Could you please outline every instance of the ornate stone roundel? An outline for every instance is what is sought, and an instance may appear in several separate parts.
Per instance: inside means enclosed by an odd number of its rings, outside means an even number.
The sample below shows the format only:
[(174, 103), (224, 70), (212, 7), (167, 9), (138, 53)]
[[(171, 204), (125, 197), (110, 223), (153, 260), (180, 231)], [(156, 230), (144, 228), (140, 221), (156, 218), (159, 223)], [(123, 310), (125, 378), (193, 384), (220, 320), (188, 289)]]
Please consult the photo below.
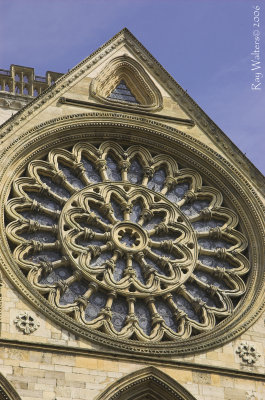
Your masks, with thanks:
[(223, 199), (219, 190), (213, 187), (203, 186), (201, 177), (197, 171), (179, 167), (174, 159), (164, 154), (151, 154), (146, 148), (136, 145), (125, 149), (113, 142), (104, 142), (98, 147), (85, 143), (77, 143), (71, 150), (57, 149), (50, 151), (46, 160), (36, 160), (29, 163), (25, 175), (15, 180), (12, 195), (5, 208), (9, 222), (6, 229), (15, 260), (33, 288), (59, 312), (66, 314), (82, 327), (104, 335), (113, 341), (130, 339), (131, 344), (145, 342), (156, 344), (181, 340), (212, 330), (221, 321), (230, 315), (245, 292), (244, 276), (249, 270), (249, 261), (243, 253), (248, 245), (246, 237), (237, 229), (238, 218), (235, 212), (222, 205)]
[[(118, 294), (145, 299), (147, 295), (162, 295), (168, 293), (177, 288), (186, 281), (193, 271), (197, 258), (197, 242), (195, 234), (187, 217), (171, 202), (165, 197), (145, 187), (127, 182), (113, 184), (108, 182), (91, 185), (80, 191), (68, 200), (62, 211), (59, 223), (60, 240), (64, 252), (78, 271), (89, 280), (108, 291), (114, 291)], [(99, 263), (94, 261), (98, 257), (106, 253), (109, 257)], [(116, 275), (119, 268), (122, 273), (118, 281)], [(149, 221), (153, 219), (159, 223), (155, 224)], [(123, 262), (124, 272), (120, 269)]]

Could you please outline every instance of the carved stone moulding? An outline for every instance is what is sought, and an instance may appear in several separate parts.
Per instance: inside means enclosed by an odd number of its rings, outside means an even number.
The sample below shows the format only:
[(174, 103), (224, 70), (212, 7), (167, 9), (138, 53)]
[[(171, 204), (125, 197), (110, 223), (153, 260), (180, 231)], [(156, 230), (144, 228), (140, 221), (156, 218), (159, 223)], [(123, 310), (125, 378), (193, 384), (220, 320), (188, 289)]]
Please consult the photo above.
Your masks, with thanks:
[(107, 388), (104, 392), (97, 396), (96, 400), (130, 400), (134, 399), (143, 400), (158, 400), (162, 399), (173, 400), (196, 400), (186, 389), (166, 374), (154, 367), (147, 367), (129, 374), (118, 380)]
[(6, 221), (1, 236), (4, 251), (1, 255), (1, 261), (9, 277), (37, 308), (58, 323), (78, 335), (121, 351), (150, 354), (182, 354), (206, 350), (222, 344), (242, 333), (259, 316), (263, 306), (262, 298), (263, 272), (260, 267), (262, 234), (261, 206), (249, 183), (240, 184), (240, 173), (209, 149), (184, 133), (157, 123), (142, 123), (140, 119), (126, 120), (119, 114), (105, 113), (91, 113), (62, 118), (48, 122), (21, 135), (20, 141), (15, 141), (2, 153), (7, 160), (1, 179), (3, 186), (1, 205), (5, 208)]
[[(132, 108), (143, 111), (156, 111), (162, 108), (162, 97), (160, 92), (142, 66), (137, 61), (126, 55), (123, 55), (112, 60), (97, 77), (92, 80), (90, 87), (90, 94), (102, 103), (116, 105), (120, 105), (125, 108), (131, 109)], [(138, 101), (140, 103), (131, 103), (115, 99), (108, 98), (111, 93), (122, 80), (126, 82), (131, 91)]]

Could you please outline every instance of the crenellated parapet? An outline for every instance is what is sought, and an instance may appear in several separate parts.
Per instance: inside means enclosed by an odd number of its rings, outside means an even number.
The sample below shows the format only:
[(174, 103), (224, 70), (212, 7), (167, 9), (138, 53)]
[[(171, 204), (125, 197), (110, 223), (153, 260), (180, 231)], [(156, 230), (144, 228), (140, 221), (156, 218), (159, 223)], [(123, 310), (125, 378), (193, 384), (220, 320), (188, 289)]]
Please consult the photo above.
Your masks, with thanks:
[(42, 93), (47, 87), (53, 84), (57, 79), (63, 75), (63, 74), (51, 71), (47, 71), (44, 77), (35, 75), (34, 68), (21, 66), (12, 64), (10, 67), (10, 70), (0, 69), (0, 91), (2, 91), (18, 95), (35, 97)]

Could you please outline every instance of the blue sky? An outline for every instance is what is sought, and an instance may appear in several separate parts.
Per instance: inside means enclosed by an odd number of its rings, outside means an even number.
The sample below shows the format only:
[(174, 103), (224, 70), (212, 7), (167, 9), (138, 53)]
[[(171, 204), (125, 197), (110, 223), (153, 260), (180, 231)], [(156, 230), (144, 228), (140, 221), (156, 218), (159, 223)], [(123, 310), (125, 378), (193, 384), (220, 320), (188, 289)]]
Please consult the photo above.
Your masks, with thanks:
[[(263, 173), (265, 173), (265, 143), (264, 136), (265, 117), (265, 3), (261, 0), (82, 0), (0, 0), (0, 68), (9, 68), (10, 64), (15, 64), (34, 67), (37, 75), (44, 75), (47, 70), (65, 72), (86, 57), (125, 26), (130, 30), (214, 121)], [(253, 12), (256, 5), (260, 6), (261, 58), (261, 67), (258, 71), (263, 73), (264, 77), (261, 81), (261, 90), (251, 90), (255, 75), (251, 68), (251, 53), (254, 49), (253, 22)]]

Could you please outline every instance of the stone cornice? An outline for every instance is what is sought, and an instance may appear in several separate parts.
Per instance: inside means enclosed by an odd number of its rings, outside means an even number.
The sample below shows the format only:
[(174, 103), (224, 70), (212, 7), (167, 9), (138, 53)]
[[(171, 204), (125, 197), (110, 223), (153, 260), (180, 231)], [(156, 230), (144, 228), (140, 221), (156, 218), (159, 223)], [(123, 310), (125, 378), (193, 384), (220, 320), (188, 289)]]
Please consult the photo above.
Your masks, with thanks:
[[(60, 354), (72, 356), (83, 356), (90, 358), (101, 357), (105, 359), (115, 361), (115, 360), (122, 361), (135, 362), (146, 365), (147, 361), (149, 365), (157, 366), (161, 366), (161, 362), (157, 360), (157, 356), (143, 355), (139, 356), (135, 354), (126, 355), (115, 350), (115, 355), (112, 351), (108, 352), (104, 352), (68, 346), (34, 343), (26, 341), (22, 342), (16, 340), (6, 339), (0, 339), (0, 346), (14, 348), (29, 351), (29, 350), (33, 351), (50, 352), (56, 354)], [(189, 370), (197, 372), (218, 374), (235, 378), (242, 379), (256, 380), (265, 382), (265, 374), (255, 372), (253, 367), (253, 372), (233, 369), (226, 367), (227, 368), (206, 365), (184, 361), (168, 359), (163, 358), (163, 368), (170, 367)]]
[(79, 100), (63, 97), (59, 98), (62, 104), (78, 106), (79, 107), (96, 108), (104, 110), (116, 111), (128, 113), (133, 114), (141, 115), (170, 122), (174, 122), (180, 125), (185, 125), (191, 127), (195, 126), (192, 120), (180, 118), (176, 118), (171, 116), (161, 114), (157, 114), (143, 111), (139, 110), (129, 109), (130, 110), (125, 109), (121, 106), (110, 105), (106, 104), (99, 104), (86, 101)]

